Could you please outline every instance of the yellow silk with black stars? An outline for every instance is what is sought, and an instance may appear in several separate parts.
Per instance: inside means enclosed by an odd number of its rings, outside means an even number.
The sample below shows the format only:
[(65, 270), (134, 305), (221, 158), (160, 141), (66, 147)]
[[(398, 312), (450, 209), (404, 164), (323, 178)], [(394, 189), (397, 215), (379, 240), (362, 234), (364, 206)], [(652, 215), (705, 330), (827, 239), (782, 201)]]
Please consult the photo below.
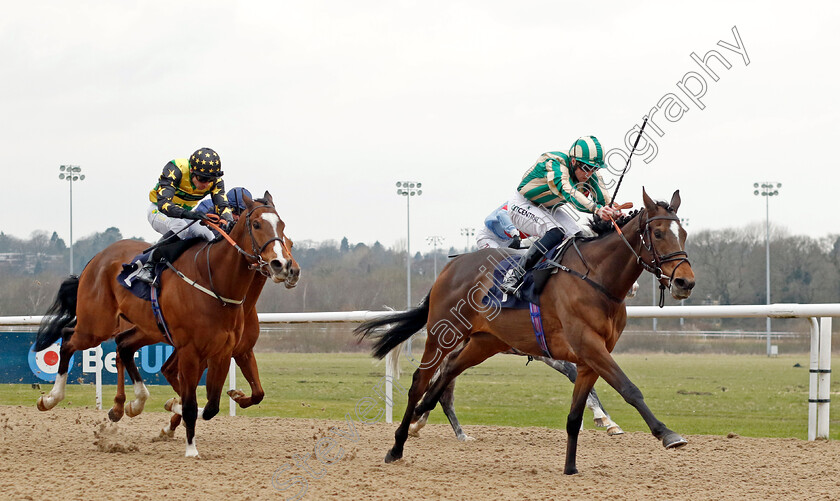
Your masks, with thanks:
[(182, 217), (185, 211), (193, 209), (206, 195), (210, 194), (218, 213), (226, 220), (232, 220), (232, 213), (225, 192), (223, 179), (219, 178), (205, 190), (200, 189), (193, 184), (191, 177), (188, 159), (175, 159), (166, 164), (158, 182), (150, 192), (149, 197), (150, 201), (156, 204), (161, 212), (170, 217)]

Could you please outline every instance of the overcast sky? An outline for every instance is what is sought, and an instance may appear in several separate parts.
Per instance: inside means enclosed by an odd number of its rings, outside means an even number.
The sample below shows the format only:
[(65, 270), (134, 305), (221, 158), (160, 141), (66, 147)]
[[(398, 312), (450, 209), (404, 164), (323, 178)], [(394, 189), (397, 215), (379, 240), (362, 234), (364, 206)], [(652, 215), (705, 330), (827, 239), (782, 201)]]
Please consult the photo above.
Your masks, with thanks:
[[(657, 155), (636, 156), (617, 197), (640, 206), (642, 185), (655, 198), (668, 200), (675, 189), (682, 190), (681, 216), (689, 219), (688, 232), (765, 223), (765, 198), (753, 195), (753, 182), (767, 180), (783, 183), (779, 196), (770, 199), (770, 220), (791, 232), (817, 236), (840, 233), (836, 202), (840, 179), (833, 149), (840, 136), (838, 2), (634, 2), (386, 1), (228, 2), (135, 1), (99, 2), (75, 1), (11, 2), (0, 17), (1, 102), (0, 155), (6, 211), (1, 231), (25, 239), (35, 230), (57, 231), (66, 241), (69, 236), (69, 186), (58, 178), (60, 164), (80, 165), (87, 179), (73, 186), (74, 239), (115, 226), (127, 237), (158, 238), (145, 219), (149, 193), (166, 162), (208, 145), (220, 153), (227, 187), (244, 186), (256, 193), (270, 191), (293, 239), (395, 244), (406, 235), (406, 199), (397, 195), (395, 183), (407, 179), (423, 182), (423, 195), (411, 199), (411, 249), (426, 252), (428, 235), (443, 235), (445, 247), (466, 245), (460, 228), (481, 226), (485, 216), (511, 195), (525, 170), (545, 151), (567, 151), (577, 136), (595, 134), (607, 149), (624, 148), (625, 135), (659, 104), (646, 131), (657, 147)], [(715, 49), (729, 66), (714, 58), (708, 64), (717, 81), (690, 57), (702, 58)], [(615, 167), (623, 164), (618, 154), (609, 158)], [(702, 93), (696, 102), (685, 93)]]

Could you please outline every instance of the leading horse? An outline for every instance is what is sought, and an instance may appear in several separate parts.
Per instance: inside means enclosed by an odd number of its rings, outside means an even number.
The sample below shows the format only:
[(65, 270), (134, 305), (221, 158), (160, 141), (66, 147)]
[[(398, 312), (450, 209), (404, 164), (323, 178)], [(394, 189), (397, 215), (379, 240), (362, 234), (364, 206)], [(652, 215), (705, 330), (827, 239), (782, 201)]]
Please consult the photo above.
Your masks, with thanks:
[[(602, 378), (639, 412), (653, 434), (667, 449), (682, 446), (687, 441), (656, 418), (645, 402), (640, 391), (621, 370), (610, 354), (625, 326), (627, 317), (624, 297), (645, 269), (653, 272), (663, 288), (667, 288), (676, 300), (688, 297), (696, 281), (685, 251), (686, 234), (676, 213), (680, 204), (679, 190), (673, 193), (670, 203), (654, 202), (642, 189), (644, 208), (616, 224), (615, 230), (596, 238), (573, 242), (578, 252), (567, 251), (560, 264), (566, 269), (550, 277), (540, 298), (545, 341), (552, 357), (576, 363), (578, 371), (566, 424), (568, 437), (564, 473), (577, 474), (576, 451), (585, 402), (598, 377)], [(462, 372), (496, 354), (513, 348), (523, 353), (539, 356), (544, 354), (533, 332), (529, 310), (509, 310), (481, 302), (493, 284), (493, 268), (513, 251), (504, 249), (487, 249), (457, 257), (447, 264), (420, 306), (409, 311), (372, 320), (359, 326), (356, 331), (362, 336), (375, 336), (374, 356), (381, 358), (428, 323), (428, 336), (419, 368), (415, 371), (404, 416), (395, 433), (395, 441), (385, 458), (386, 464), (402, 458), (411, 422), (436, 405), (444, 389)], [(440, 378), (430, 387), (430, 379), (445, 357), (464, 341), (466, 345), (445, 368)], [(391, 324), (384, 332), (378, 329)]]
[[(300, 271), (293, 259), (284, 233), (285, 225), (275, 210), (271, 195), (266, 191), (264, 201), (259, 203), (245, 197), (247, 215), (239, 219), (229, 234), (235, 245), (191, 246), (177, 262), (178, 271), (194, 283), (179, 279), (170, 269), (161, 276), (166, 283), (159, 295), (160, 310), (166, 315), (171, 342), (178, 356), (178, 391), (183, 401), (182, 413), (187, 432), (186, 457), (198, 457), (198, 451), (195, 445), (195, 425), (198, 414), (196, 388), (206, 365), (207, 369), (207, 403), (201, 414), (206, 421), (218, 413), (220, 397), (232, 354), (243, 332), (245, 315), (242, 304), (258, 270), (267, 275), (276, 283), (297, 279)], [(149, 303), (137, 297), (116, 282), (121, 268), (148, 245), (141, 241), (123, 240), (104, 249), (91, 260), (78, 278), (72, 277), (61, 285), (57, 299), (38, 334), (35, 349), (41, 350), (61, 338), (58, 372), (53, 390), (38, 399), (39, 410), (49, 410), (63, 399), (70, 356), (76, 351), (91, 348), (116, 335), (121, 359), (135, 383), (135, 393), (143, 402), (148, 393), (134, 364), (133, 351), (146, 344), (165, 341)], [(127, 324), (132, 327), (120, 331)]]

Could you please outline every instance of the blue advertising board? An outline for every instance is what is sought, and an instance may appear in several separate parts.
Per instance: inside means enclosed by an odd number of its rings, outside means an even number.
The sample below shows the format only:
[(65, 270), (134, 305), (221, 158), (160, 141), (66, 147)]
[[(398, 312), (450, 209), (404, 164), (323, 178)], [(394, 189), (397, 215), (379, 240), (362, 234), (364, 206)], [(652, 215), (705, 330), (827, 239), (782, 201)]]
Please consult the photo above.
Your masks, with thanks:
[[(36, 332), (0, 332), (0, 383), (24, 384), (50, 382), (54, 382), (58, 367), (60, 343), (55, 344), (40, 352), (33, 351)], [(94, 383), (97, 370), (102, 369), (102, 383), (108, 385), (117, 385), (115, 341), (104, 342), (100, 347), (77, 352), (71, 357), (68, 384), (85, 384)], [(147, 385), (169, 385), (159, 370), (174, 350), (172, 346), (161, 343), (141, 348), (135, 355), (135, 362), (144, 380)], [(126, 377), (126, 384), (131, 381)], [(200, 384), (204, 384), (204, 377)]]

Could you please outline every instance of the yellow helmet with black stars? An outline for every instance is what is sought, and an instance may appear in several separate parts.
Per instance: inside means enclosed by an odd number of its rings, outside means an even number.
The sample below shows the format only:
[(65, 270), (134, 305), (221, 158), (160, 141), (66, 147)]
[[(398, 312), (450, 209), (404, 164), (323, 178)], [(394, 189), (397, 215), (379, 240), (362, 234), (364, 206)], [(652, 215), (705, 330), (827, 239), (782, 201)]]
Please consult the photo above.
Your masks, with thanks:
[(221, 168), (221, 161), (219, 156), (213, 149), (204, 147), (199, 149), (193, 153), (189, 159), (191, 173), (204, 177), (217, 178), (224, 176)]

